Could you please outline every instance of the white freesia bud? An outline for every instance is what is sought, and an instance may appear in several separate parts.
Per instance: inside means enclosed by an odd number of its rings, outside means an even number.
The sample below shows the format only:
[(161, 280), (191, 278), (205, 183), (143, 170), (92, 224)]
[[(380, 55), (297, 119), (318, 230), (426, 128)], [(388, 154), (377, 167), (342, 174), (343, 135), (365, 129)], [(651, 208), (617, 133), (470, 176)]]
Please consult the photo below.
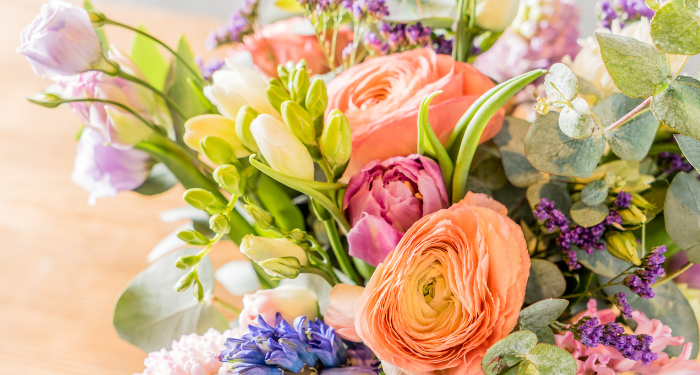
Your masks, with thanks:
[(501, 31), (505, 30), (517, 16), (520, 0), (477, 0), (476, 9), (476, 25), (486, 30)]
[(226, 68), (215, 72), (212, 77), (213, 84), (204, 88), (204, 94), (217, 108), (222, 115), (230, 119), (235, 119), (240, 108), (247, 104), (261, 114), (266, 114), (271, 115), (281, 120), (281, 116), (273, 107), (268, 100), (265, 92), (268, 85), (266, 81), (255, 71), (242, 65), (238, 65), (229, 60), (226, 65)]
[(244, 307), (239, 317), (239, 325), (245, 327), (254, 323), (259, 315), (269, 324), (274, 324), (276, 313), (279, 312), (286, 321), (291, 322), (299, 316), (306, 316), (307, 320), (314, 320), (318, 315), (318, 297), (313, 291), (307, 288), (295, 285), (283, 285), (273, 289), (259, 290), (254, 294), (248, 294), (244, 296), (243, 301)]
[(298, 245), (286, 239), (280, 238), (269, 238), (251, 235), (245, 235), (240, 246), (240, 251), (249, 258), (257, 263), (270, 259), (286, 257), (294, 257), (298, 259), (301, 266), (308, 266), (308, 260), (305, 250)]
[(314, 181), (314, 166), (313, 161), (307, 149), (304, 145), (292, 132), (286, 125), (269, 115), (261, 114), (252, 122), (250, 129), (253, 136), (262, 154), (273, 169), (284, 174), (301, 179)]

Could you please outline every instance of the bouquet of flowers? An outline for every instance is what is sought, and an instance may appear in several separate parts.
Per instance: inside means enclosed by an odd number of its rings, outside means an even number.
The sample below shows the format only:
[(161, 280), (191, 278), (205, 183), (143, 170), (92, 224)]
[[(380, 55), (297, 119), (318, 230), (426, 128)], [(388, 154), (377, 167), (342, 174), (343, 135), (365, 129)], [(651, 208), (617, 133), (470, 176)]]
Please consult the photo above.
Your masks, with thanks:
[[(128, 190), (151, 196), (183, 184), (186, 206), (164, 214), (169, 221), (188, 217), (191, 223), (160, 243), (148, 257), (154, 263), (128, 284), (115, 305), (114, 325), (120, 337), (148, 352), (145, 374), (456, 374), (700, 374), (698, 318), (700, 314), (700, 214), (700, 81), (682, 73), (689, 56), (700, 53), (700, 6), (697, 0), (600, 0), (596, 6), (600, 27), (593, 37), (577, 40), (578, 9), (571, 0), (471, 0), (392, 3), (388, 0), (278, 0), (276, 6), (297, 16), (261, 26), (259, 0), (248, 0), (207, 40), (208, 47), (228, 49), (226, 61), (196, 59), (184, 37), (172, 48), (145, 31), (109, 18), (86, 1), (82, 9), (59, 0), (50, 0), (22, 34), (19, 52), (25, 55), (36, 73), (55, 83), (29, 101), (52, 109), (66, 103), (82, 121), (73, 178), (94, 200)], [(233, 261), (214, 271), (208, 255), (219, 241), (233, 241), (250, 261)], [(129, 54), (109, 45), (105, 31), (109, 26), (132, 30), (136, 38)], [(215, 277), (233, 294), (244, 295), (242, 311), (213, 294)], [(228, 322), (221, 310), (239, 317)]]

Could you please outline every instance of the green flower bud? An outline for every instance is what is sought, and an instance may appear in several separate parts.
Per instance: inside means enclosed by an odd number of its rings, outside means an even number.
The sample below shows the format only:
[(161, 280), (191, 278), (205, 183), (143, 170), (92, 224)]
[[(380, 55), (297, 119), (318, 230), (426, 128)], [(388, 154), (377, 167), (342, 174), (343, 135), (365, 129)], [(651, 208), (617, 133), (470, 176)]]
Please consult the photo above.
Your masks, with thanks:
[(608, 251), (614, 256), (618, 258), (632, 263), (637, 266), (641, 265), (641, 261), (638, 255), (637, 249), (638, 245), (635, 237), (631, 232), (625, 231), (626, 232), (607, 231), (605, 237), (608, 247)]
[(279, 112), (282, 104), (284, 102), (292, 99), (288, 93), (285, 89), (277, 86), (272, 85), (267, 88), (265, 92), (268, 99), (272, 106)]
[(275, 219), (273, 215), (267, 211), (255, 205), (251, 204), (247, 204), (243, 206), (243, 207), (246, 212), (253, 218), (258, 227), (264, 230), (271, 229), (275, 229)]
[(35, 104), (40, 105), (47, 108), (55, 108), (65, 102), (60, 97), (54, 94), (46, 93), (40, 93), (34, 95), (27, 100)]
[(267, 274), (274, 277), (293, 279), (297, 277), (301, 271), (301, 265), (299, 261), (296, 257), (284, 257), (280, 258), (274, 258), (265, 260), (258, 263), (260, 267), (262, 267)]
[(260, 114), (249, 106), (245, 105), (238, 110), (235, 122), (235, 131), (238, 137), (244, 146), (250, 150), (257, 153), (259, 150), (257, 144), (250, 131), (250, 126), (253, 121)]
[(227, 234), (230, 230), (229, 221), (224, 215), (220, 214), (216, 214), (211, 217), (209, 221), (210, 228), (215, 232), (221, 234)]
[(202, 302), (204, 298), (204, 291), (203, 287), (197, 276), (194, 283), (195, 291), (193, 295), (198, 302)]
[(194, 230), (184, 230), (177, 234), (178, 238), (179, 238), (185, 242), (190, 245), (202, 246), (210, 244), (210, 240), (200, 233)]
[(331, 111), (324, 125), (324, 129), (319, 141), (323, 154), (325, 158), (331, 166), (331, 168), (344, 167), (349, 160), (352, 148), (351, 137), (351, 133), (348, 121), (345, 115), (338, 109)]
[(185, 270), (190, 268), (196, 265), (200, 262), (201, 258), (197, 255), (188, 255), (190, 256), (185, 256), (178, 258), (175, 264), (176, 267), (180, 269)]
[(232, 165), (227, 164), (219, 167), (214, 171), (213, 176), (215, 180), (220, 186), (226, 190), (231, 193), (235, 193), (240, 191), (240, 184), (241, 178), (239, 173), (236, 168)]
[(643, 224), (647, 221), (647, 217), (638, 207), (634, 205), (630, 205), (630, 207), (619, 211), (623, 221), (623, 225), (632, 225), (634, 226)]
[(312, 82), (308, 91), (306, 95), (305, 102), (305, 107), (312, 117), (317, 117), (323, 115), (326, 109), (328, 101), (328, 98), (326, 86), (323, 80), (317, 79)]
[(281, 64), (277, 66), (277, 70), (278, 78), (280, 79), (274, 79), (274, 78), (270, 80), (270, 84), (281, 84), (280, 88), (281, 87), (287, 87), (288, 82), (289, 78), (289, 73), (285, 66)]
[(294, 229), (288, 233), (287, 232), (288, 237), (296, 243), (298, 243), (304, 240), (307, 236), (306, 232), (300, 230), (295, 228), (296, 229)]
[(200, 142), (200, 148), (209, 160), (218, 165), (227, 164), (235, 157), (234, 153), (228, 142), (221, 138), (214, 136), (205, 136)]
[(305, 99), (310, 84), (308, 70), (304, 67), (295, 71), (293, 83), (293, 95), (296, 100), (301, 101)]
[(193, 188), (185, 191), (183, 195), (183, 199), (190, 205), (195, 208), (200, 210), (204, 210), (215, 202), (215, 198), (213, 194), (209, 191), (204, 189), (198, 188)]
[(281, 111), (284, 121), (297, 138), (303, 143), (308, 146), (315, 145), (315, 133), (313, 120), (311, 116), (307, 111), (294, 101), (286, 101), (281, 106)]
[(195, 282), (196, 276), (196, 270), (192, 270), (180, 278), (175, 285), (174, 288), (177, 292), (181, 292), (187, 289)]
[(641, 194), (635, 193), (631, 193), (632, 197), (632, 199), (631, 204), (643, 209), (647, 210), (654, 209), (655, 205), (651, 203), (640, 195)]

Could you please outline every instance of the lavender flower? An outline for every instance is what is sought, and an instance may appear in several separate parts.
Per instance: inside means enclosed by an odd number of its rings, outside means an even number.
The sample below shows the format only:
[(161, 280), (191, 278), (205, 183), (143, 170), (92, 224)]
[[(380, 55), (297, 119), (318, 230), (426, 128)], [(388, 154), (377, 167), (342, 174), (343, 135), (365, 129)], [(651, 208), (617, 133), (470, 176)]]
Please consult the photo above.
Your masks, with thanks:
[(444, 35), (438, 35), (433, 41), (433, 48), (437, 54), (442, 54), (451, 55), (453, 48), (453, 39), (446, 39)]
[(632, 200), (632, 196), (630, 193), (624, 192), (620, 192), (617, 197), (614, 203), (614, 205), (620, 208), (628, 208), (630, 205)]
[(222, 45), (234, 43), (242, 43), (243, 37), (254, 33), (254, 24), (258, 14), (259, 0), (243, 0), (241, 7), (232, 13), (226, 23), (211, 31), (205, 42), (206, 47), (211, 50)]
[(626, 293), (622, 292), (619, 292), (612, 297), (612, 301), (620, 310), (622, 314), (626, 318), (632, 318), (632, 310), (626, 298)]
[(641, 361), (643, 365), (648, 365), (659, 357), (651, 351), (650, 346), (653, 341), (653, 337), (645, 334), (636, 335), (624, 334), (624, 330), (619, 324), (612, 322), (604, 325), (600, 324), (598, 318), (594, 317), (586, 316), (571, 326), (567, 329), (573, 333), (575, 339), (580, 341), (584, 345), (589, 348), (593, 348), (601, 344), (618, 350), (625, 358), (636, 361)]
[(389, 11), (384, 0), (355, 0), (351, 1), (347, 0), (342, 4), (353, 16), (357, 20), (369, 22), (375, 21), (389, 15)]
[(203, 78), (207, 80), (210, 80), (214, 72), (219, 70), (224, 66), (225, 62), (223, 59), (219, 59), (215, 58), (205, 62), (201, 56), (197, 56), (195, 59), (196, 64), (202, 74)]
[(642, 269), (635, 271), (635, 274), (628, 276), (624, 279), (624, 285), (628, 286), (632, 292), (637, 294), (641, 297), (647, 299), (653, 298), (655, 294), (650, 286), (655, 283), (656, 279), (664, 275), (665, 271), (662, 265), (665, 261), (665, 256), (663, 255), (667, 250), (665, 246), (660, 246), (655, 248), (642, 258)]
[(544, 227), (550, 232), (554, 232), (557, 228), (563, 231), (567, 230), (569, 226), (569, 222), (565, 215), (560, 211), (554, 208), (556, 203), (545, 198), (542, 198), (541, 202), (536, 207), (533, 214), (538, 220), (542, 222)]
[(668, 152), (661, 152), (657, 157), (657, 164), (662, 168), (664, 168), (664, 173), (672, 173), (678, 171), (684, 172), (688, 172), (692, 170), (693, 166), (685, 160), (681, 154), (672, 153)]
[(599, 0), (596, 6), (596, 12), (598, 16), (600, 27), (611, 28), (613, 19), (614, 20), (619, 18), (621, 27), (624, 27), (625, 23), (637, 21), (644, 17), (650, 19), (654, 16), (655, 12), (646, 5), (645, 0)]

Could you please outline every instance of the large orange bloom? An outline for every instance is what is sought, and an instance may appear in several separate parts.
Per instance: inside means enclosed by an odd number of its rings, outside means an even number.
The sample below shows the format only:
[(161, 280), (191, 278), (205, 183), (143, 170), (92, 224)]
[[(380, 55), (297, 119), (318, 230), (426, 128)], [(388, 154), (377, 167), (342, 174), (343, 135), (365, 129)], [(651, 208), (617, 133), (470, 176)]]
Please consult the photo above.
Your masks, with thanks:
[(358, 334), (380, 359), (409, 372), (426, 372), (444, 369), (446, 374), (464, 375), (481, 374), (481, 359), (488, 348), (511, 332), (516, 324), (524, 297), (530, 264), (522, 229), (507, 216), (507, 208), (486, 195), (469, 193), (464, 200), (453, 206), (422, 218), (412, 226), (383, 264), (379, 265), (359, 300), (355, 326)]

